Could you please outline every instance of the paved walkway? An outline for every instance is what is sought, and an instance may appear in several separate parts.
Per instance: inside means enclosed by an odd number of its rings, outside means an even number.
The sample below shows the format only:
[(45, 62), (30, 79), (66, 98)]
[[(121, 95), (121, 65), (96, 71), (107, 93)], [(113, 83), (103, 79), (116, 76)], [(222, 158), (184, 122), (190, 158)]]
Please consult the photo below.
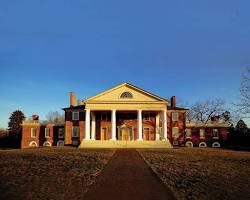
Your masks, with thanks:
[(97, 178), (95, 184), (91, 186), (90, 190), (86, 194), (84, 199), (89, 200), (100, 200), (98, 199), (107, 200), (147, 200), (163, 200), (174, 199), (172, 194), (170, 190), (163, 185), (157, 177), (156, 177), (145, 163), (136, 150), (128, 150), (117, 150), (107, 165), (102, 172)]

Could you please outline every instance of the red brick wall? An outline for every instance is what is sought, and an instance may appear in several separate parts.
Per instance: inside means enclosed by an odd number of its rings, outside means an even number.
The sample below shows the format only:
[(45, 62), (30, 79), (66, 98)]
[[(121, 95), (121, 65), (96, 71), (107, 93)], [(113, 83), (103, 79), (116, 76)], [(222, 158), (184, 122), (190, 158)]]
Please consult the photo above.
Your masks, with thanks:
[[(222, 146), (226, 141), (227, 140), (228, 128), (226, 127), (218, 127), (214, 126), (216, 127), (192, 127), (191, 129), (192, 137), (191, 139), (187, 138), (185, 139), (186, 143), (187, 141), (191, 141), (192, 142), (194, 146), (200, 146), (198, 145), (202, 142), (204, 142), (208, 145), (206, 146), (212, 146), (213, 141), (214, 142), (219, 142)], [(218, 139), (213, 137), (213, 129), (217, 129), (218, 130), (218, 134), (219, 138)], [(204, 129), (205, 131), (205, 138), (200, 138), (200, 129)]]
[[(40, 124), (35, 125), (35, 124), (33, 125), (28, 125), (30, 126), (24, 125), (22, 128), (22, 135), (21, 148), (30, 148), (29, 144), (31, 143), (29, 142), (35, 141), (39, 147), (40, 131)], [(36, 137), (34, 138), (31, 137), (31, 128), (35, 128), (36, 130)]]
[[(183, 146), (185, 143), (185, 138), (186, 120), (186, 113), (182, 111), (174, 110), (168, 110), (167, 113), (167, 121), (168, 133), (168, 137), (171, 143), (177, 145)], [(179, 136), (175, 142), (173, 137), (172, 130), (173, 127), (178, 127), (179, 129)], [(178, 114), (178, 121), (172, 121), (172, 114), (173, 112), (177, 112)]]

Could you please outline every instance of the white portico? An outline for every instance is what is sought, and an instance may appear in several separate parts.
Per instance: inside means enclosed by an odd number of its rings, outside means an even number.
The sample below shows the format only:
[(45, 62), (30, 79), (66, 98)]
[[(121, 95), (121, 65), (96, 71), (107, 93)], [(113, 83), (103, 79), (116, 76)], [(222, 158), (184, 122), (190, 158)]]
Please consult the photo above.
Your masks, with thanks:
[(103, 140), (116, 141), (123, 140), (138, 141), (138, 142), (147, 140), (156, 141), (168, 141), (167, 136), (167, 100), (159, 97), (139, 88), (128, 83), (124, 83), (104, 92), (84, 100), (85, 110), (85, 136), (82, 143), (97, 141), (99, 140), (103, 142)]

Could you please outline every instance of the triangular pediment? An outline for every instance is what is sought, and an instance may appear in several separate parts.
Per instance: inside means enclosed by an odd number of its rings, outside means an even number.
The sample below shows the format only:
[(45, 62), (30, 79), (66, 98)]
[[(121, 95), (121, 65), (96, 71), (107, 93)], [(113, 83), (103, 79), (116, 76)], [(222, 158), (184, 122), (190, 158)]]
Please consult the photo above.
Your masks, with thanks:
[(86, 103), (103, 102), (166, 102), (168, 101), (164, 99), (151, 93), (137, 87), (131, 84), (127, 83), (124, 83), (117, 86), (98, 94), (83, 101)]

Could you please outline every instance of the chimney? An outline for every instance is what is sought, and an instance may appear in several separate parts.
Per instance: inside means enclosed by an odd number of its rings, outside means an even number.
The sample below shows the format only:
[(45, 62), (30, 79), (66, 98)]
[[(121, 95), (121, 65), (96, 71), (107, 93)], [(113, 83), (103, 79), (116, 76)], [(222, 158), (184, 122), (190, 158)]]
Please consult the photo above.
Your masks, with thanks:
[(77, 104), (78, 106), (82, 105), (82, 104), (81, 100), (77, 100)]
[(75, 106), (75, 96), (74, 92), (70, 92), (70, 104), (71, 108), (73, 106)]
[(212, 116), (211, 118), (211, 122), (214, 123), (218, 123), (220, 118), (220, 116)]
[(37, 115), (32, 115), (32, 120), (35, 121), (39, 121), (39, 116)]
[(172, 96), (171, 99), (171, 107), (176, 107), (176, 96)]

